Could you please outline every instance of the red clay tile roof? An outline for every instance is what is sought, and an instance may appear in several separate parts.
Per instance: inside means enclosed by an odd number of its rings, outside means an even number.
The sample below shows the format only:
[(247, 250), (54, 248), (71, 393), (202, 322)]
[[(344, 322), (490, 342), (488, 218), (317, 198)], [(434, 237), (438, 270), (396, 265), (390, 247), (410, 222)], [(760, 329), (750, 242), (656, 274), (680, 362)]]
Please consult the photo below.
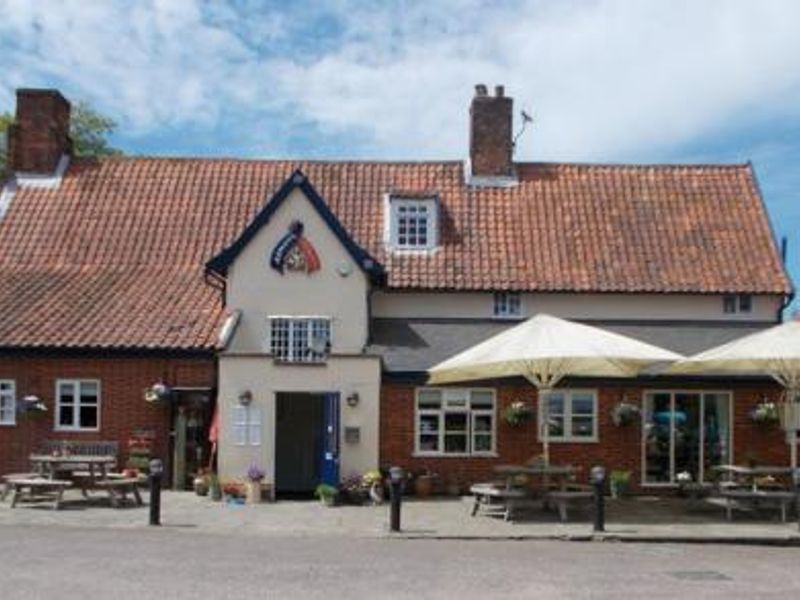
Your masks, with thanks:
[[(299, 167), (358, 243), (386, 267), (389, 288), (417, 289), (699, 293), (742, 292), (780, 294), (791, 292), (791, 285), (781, 265), (750, 166), (621, 166), (555, 164), (518, 164), (519, 186), (506, 189), (467, 188), (461, 162), (396, 163), (271, 161), (147, 158), (113, 158), (100, 160), (74, 160), (59, 189), (19, 189), (0, 225), (0, 347), (99, 347), (213, 349), (223, 311), (218, 292), (204, 281), (202, 265), (234, 240), (295, 169)], [(392, 191), (438, 193), (443, 211), (440, 251), (431, 256), (388, 255), (382, 243), (383, 195)]]

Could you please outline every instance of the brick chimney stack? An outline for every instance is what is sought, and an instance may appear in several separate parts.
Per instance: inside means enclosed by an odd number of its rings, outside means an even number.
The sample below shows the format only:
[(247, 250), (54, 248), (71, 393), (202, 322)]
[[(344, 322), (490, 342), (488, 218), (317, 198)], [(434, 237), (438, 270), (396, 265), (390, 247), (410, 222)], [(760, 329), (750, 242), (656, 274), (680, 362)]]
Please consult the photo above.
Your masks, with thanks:
[(70, 104), (57, 90), (47, 89), (18, 89), (15, 122), (8, 129), (8, 158), (11, 171), (35, 174), (53, 174), (63, 154), (71, 154), (72, 142), (69, 136), (70, 118)]
[(510, 177), (514, 175), (512, 157), (513, 146), (512, 139), (512, 121), (513, 99), (505, 96), (503, 86), (495, 86), (495, 96), (490, 96), (485, 85), (477, 84), (470, 108), (470, 151), (471, 173), (473, 177)]

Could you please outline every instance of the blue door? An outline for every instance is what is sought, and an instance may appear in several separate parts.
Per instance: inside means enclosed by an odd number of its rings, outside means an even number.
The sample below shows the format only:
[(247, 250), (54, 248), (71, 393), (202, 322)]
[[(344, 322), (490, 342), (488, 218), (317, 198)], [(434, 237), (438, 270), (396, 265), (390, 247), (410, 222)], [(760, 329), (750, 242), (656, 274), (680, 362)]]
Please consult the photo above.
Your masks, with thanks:
[(340, 393), (326, 393), (323, 398), (324, 407), (323, 428), (323, 438), (321, 462), (321, 479), (323, 483), (335, 486), (339, 484), (339, 417)]

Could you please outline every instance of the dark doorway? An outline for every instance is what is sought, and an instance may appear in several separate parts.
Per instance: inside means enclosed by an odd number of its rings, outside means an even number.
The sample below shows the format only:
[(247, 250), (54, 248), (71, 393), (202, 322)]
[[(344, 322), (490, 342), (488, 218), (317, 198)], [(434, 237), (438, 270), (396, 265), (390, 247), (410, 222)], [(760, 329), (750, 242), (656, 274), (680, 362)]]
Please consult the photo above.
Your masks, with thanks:
[(307, 393), (277, 393), (276, 401), (275, 485), (277, 493), (285, 497), (310, 497), (322, 478), (320, 458), (323, 450), (324, 436), (324, 395)]
[(172, 411), (171, 450), (170, 472), (173, 489), (182, 490), (192, 489), (192, 480), (201, 469), (207, 468), (210, 456), (210, 445), (208, 435), (212, 412), (212, 391), (205, 389), (179, 389), (173, 389), (174, 395)]

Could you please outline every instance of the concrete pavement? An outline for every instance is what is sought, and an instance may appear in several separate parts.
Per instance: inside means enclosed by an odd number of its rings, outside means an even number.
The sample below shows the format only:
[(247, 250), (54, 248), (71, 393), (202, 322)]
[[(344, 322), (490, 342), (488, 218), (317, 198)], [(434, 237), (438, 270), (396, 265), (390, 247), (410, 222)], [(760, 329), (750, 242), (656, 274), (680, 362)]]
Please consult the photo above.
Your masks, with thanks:
[[(388, 506), (350, 506), (326, 508), (313, 501), (284, 501), (254, 506), (231, 506), (185, 492), (164, 492), (162, 521), (169, 529), (194, 531), (200, 533), (281, 537), (300, 537), (341, 536), (361, 539), (387, 537)], [(695, 510), (687, 510), (685, 501), (672, 498), (638, 498), (609, 503), (605, 538), (633, 541), (677, 541), (799, 544), (800, 540), (796, 523), (781, 524), (774, 511), (757, 516), (738, 515), (733, 523), (726, 522), (722, 509), (703, 506)], [(470, 499), (411, 500), (403, 503), (403, 538), (478, 539), (562, 539), (583, 540), (592, 538), (592, 513), (587, 510), (575, 512), (568, 524), (560, 524), (553, 513), (535, 512), (521, 522), (508, 523), (494, 517), (469, 517)], [(7, 503), (0, 504), (0, 525), (40, 525), (61, 527), (139, 529), (147, 527), (148, 511), (146, 507), (112, 510), (103, 497), (88, 503), (75, 491), (69, 491), (64, 510), (52, 511), (45, 504), (38, 506), (24, 505), (12, 510)]]

